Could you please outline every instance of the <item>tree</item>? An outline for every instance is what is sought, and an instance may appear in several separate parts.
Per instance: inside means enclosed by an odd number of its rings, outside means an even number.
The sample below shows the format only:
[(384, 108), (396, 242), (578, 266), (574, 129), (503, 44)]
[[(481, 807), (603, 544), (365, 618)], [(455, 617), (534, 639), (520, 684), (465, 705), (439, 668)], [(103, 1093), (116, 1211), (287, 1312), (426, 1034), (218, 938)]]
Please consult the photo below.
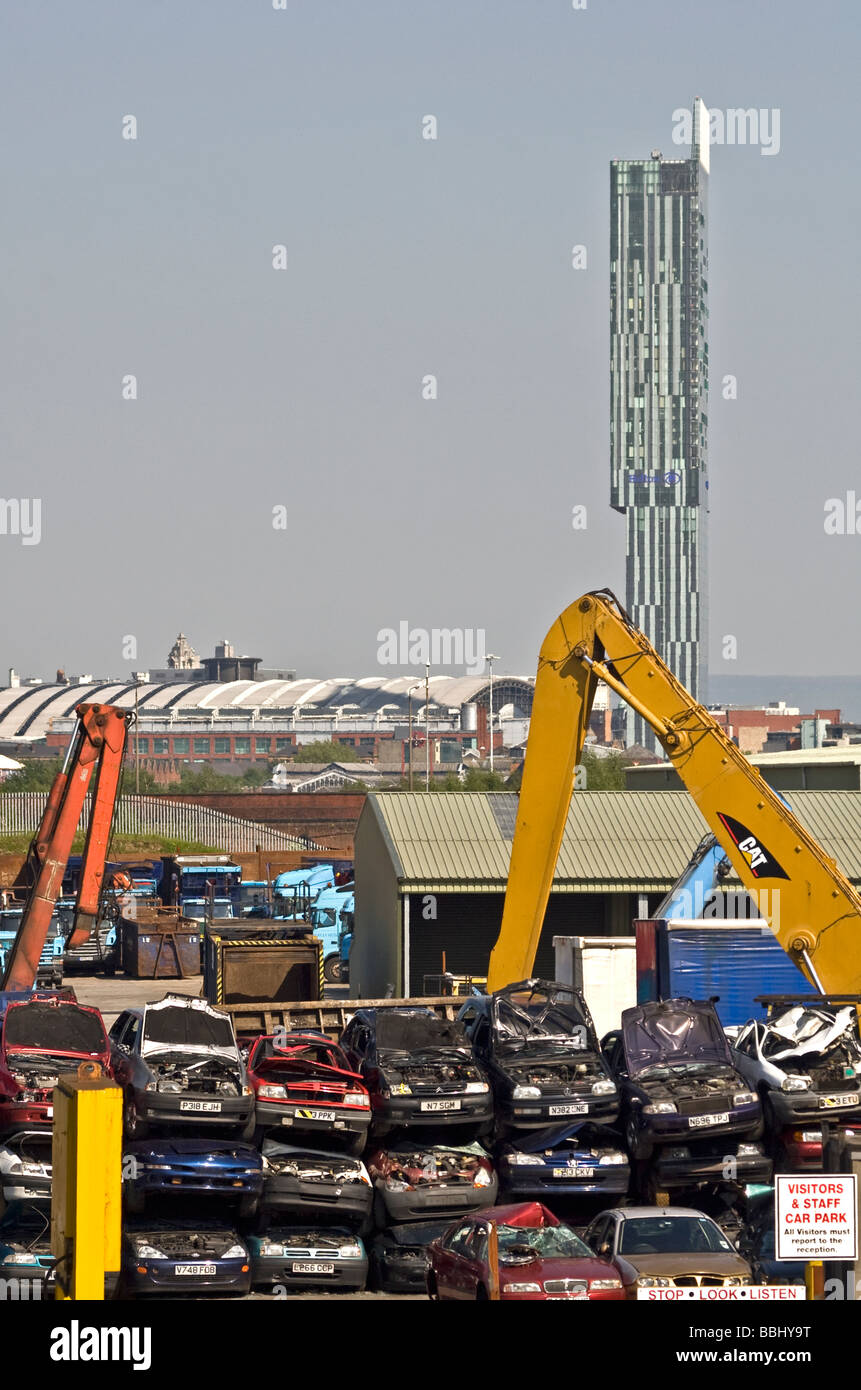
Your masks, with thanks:
[(316, 741), (300, 745), (293, 756), (293, 761), (300, 763), (321, 763), (338, 762), (342, 763), (360, 761), (360, 756), (353, 746), (332, 739)]
[(0, 791), (7, 792), (49, 791), (56, 775), (62, 768), (62, 758), (32, 760), (25, 762), (21, 770), (14, 772), (0, 783)]
[(626, 761), (620, 752), (614, 752), (601, 757), (588, 748), (584, 748), (580, 764), (585, 774), (585, 785), (587, 790), (626, 790), (625, 771)]

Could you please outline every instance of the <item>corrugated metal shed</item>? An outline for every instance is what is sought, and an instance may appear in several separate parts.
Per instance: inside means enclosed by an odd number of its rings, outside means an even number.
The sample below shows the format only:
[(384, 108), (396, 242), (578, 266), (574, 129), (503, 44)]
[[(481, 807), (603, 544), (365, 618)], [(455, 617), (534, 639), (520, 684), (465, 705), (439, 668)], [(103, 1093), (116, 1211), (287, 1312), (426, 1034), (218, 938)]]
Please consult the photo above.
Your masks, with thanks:
[[(707, 827), (692, 798), (684, 791), (578, 791), (573, 795), (554, 883), (554, 892), (664, 892), (674, 884)], [(505, 887), (517, 804), (515, 793), (379, 793), (369, 795), (367, 812), (377, 815), (396, 863), (401, 891), (438, 892), (469, 890), (495, 892)], [(797, 792), (792, 799), (796, 815), (854, 884), (861, 884), (861, 791)]]

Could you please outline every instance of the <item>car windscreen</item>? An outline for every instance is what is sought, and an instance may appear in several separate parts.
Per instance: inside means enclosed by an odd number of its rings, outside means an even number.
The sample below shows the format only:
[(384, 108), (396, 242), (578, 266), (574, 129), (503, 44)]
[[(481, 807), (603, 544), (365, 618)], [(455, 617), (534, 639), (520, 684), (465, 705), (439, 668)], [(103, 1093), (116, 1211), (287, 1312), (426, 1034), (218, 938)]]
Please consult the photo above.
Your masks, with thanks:
[(161, 1043), (174, 1045), (213, 1046), (232, 1048), (235, 1044), (232, 1026), (229, 1018), (216, 1016), (200, 1009), (176, 1007), (147, 1010), (144, 1036), (146, 1043)]
[(376, 1036), (377, 1046), (380, 1051), (402, 1051), (410, 1053), (439, 1048), (456, 1048), (469, 1052), (470, 1046), (460, 1024), (431, 1014), (413, 1014), (387, 1010), (378, 1015), (376, 1021)]
[(714, 1010), (706, 1007), (688, 1008), (667, 1006), (656, 1011), (637, 1009), (626, 1011), (622, 1019), (625, 1055), (631, 1073), (635, 1074), (649, 1067), (697, 1062), (716, 1062), (731, 1065), (729, 1050), (723, 1030)]
[(678, 1216), (630, 1218), (624, 1221), (618, 1252), (624, 1255), (651, 1254), (733, 1253), (733, 1248), (728, 1240), (714, 1223), (704, 1218)]
[(4, 1041), (7, 1052), (20, 1048), (36, 1048), (58, 1053), (69, 1052), (92, 1054), (106, 1052), (107, 1045), (101, 1018), (69, 1003), (59, 1006), (44, 1002), (35, 1002), (9, 1007), (6, 1014)]
[(564, 993), (550, 994), (540, 991), (529, 993), (502, 995), (497, 998), (494, 1013), (494, 1032), (499, 1043), (554, 1042), (595, 1050), (598, 1046), (589, 1016), (575, 995)]
[[(506, 1255), (512, 1263), (521, 1256), (525, 1258), (530, 1250), (536, 1258), (593, 1258), (593, 1253), (571, 1228), (564, 1225), (536, 1227), (525, 1227), (497, 1225), (500, 1261), (506, 1263)], [(486, 1236), (480, 1239), (478, 1255), (482, 1259), (486, 1248)]]

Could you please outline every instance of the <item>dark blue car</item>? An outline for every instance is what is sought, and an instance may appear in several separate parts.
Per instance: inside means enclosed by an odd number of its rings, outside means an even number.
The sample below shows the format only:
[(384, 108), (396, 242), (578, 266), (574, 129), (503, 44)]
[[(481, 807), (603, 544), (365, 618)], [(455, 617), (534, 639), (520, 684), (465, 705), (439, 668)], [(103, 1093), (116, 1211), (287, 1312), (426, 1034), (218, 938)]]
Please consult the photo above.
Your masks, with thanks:
[(215, 1221), (176, 1222), (139, 1220), (124, 1225), (122, 1244), (122, 1291), (125, 1296), (165, 1292), (171, 1295), (211, 1293), (244, 1295), (250, 1291), (251, 1267), (248, 1249), (243, 1239), (227, 1223)]
[(173, 1138), (134, 1141), (127, 1144), (123, 1158), (123, 1192), (127, 1211), (133, 1214), (143, 1212), (148, 1197), (167, 1194), (192, 1195), (216, 1195), (236, 1201), (239, 1217), (250, 1217), (256, 1212), (263, 1185), (263, 1166), (260, 1154), (249, 1145), (227, 1139), (215, 1140), (208, 1135), (202, 1138)]
[(496, 1165), (501, 1187), (508, 1193), (549, 1201), (552, 1195), (589, 1194), (626, 1194), (628, 1189), (630, 1174), (629, 1162), (618, 1135), (608, 1128), (588, 1121), (553, 1126), (534, 1133), (525, 1133), (499, 1145), (496, 1152)]

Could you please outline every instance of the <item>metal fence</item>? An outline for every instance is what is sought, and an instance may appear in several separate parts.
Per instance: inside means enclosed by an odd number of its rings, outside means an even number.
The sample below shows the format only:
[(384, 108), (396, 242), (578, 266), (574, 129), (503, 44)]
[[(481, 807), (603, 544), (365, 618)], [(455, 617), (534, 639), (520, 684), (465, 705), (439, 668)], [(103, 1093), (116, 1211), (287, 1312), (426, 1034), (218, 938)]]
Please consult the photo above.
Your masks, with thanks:
[[(119, 798), (113, 828), (116, 835), (152, 835), (162, 838), (197, 842), (225, 852), (252, 852), (259, 847), (264, 850), (321, 850), (321, 846), (306, 837), (289, 834), (260, 823), (195, 804), (173, 802), (164, 797), (126, 795)], [(33, 834), (38, 827), (46, 802), (46, 794), (39, 792), (0, 792), (0, 835)], [(89, 795), (81, 823), (87, 824)]]

